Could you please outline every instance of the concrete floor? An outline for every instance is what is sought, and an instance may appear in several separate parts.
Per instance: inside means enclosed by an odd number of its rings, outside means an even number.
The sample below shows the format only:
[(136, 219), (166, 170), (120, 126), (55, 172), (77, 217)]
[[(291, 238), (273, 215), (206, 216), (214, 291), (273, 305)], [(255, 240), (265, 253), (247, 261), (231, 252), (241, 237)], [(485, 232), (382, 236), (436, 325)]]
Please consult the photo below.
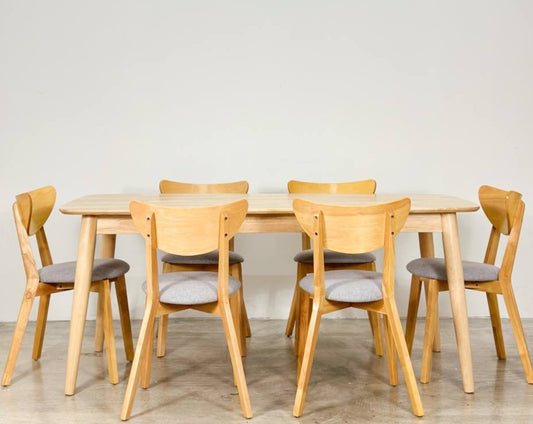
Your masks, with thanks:
[[(533, 387), (526, 383), (508, 322), (504, 322), (508, 360), (500, 361), (495, 357), (489, 319), (474, 319), (470, 320), (476, 394), (463, 394), (455, 346), (452, 321), (441, 320), (442, 352), (434, 356), (432, 380), (428, 385), (419, 385), (426, 415), (422, 418), (413, 417), (403, 378), (397, 387), (388, 386), (386, 360), (373, 355), (369, 326), (365, 320), (323, 320), (304, 415), (298, 419), (292, 417), (292, 405), (294, 400), (296, 360), (292, 353), (292, 340), (283, 335), (285, 322), (277, 320), (252, 320), (253, 337), (249, 341), (245, 369), (254, 415), (252, 422), (242, 418), (237, 394), (232, 382), (232, 376), (221, 321), (212, 319), (176, 318), (170, 320), (167, 356), (153, 361), (152, 385), (148, 390), (138, 389), (130, 423), (291, 423), (481, 423), (533, 423)], [(48, 327), (41, 361), (31, 361), (33, 325), (29, 326), (11, 386), (0, 390), (0, 423), (118, 423), (129, 367), (118, 339), (120, 383), (114, 386), (106, 381), (105, 355), (93, 353), (94, 322), (88, 322), (84, 343), (76, 396), (67, 397), (63, 393), (68, 322), (51, 322)], [(0, 322), (0, 363), (3, 368), (14, 325)], [(413, 353), (413, 363), (417, 376), (420, 370), (422, 332), (419, 327)], [(528, 342), (533, 343), (533, 319), (524, 321)], [(134, 322), (135, 335), (141, 322)]]

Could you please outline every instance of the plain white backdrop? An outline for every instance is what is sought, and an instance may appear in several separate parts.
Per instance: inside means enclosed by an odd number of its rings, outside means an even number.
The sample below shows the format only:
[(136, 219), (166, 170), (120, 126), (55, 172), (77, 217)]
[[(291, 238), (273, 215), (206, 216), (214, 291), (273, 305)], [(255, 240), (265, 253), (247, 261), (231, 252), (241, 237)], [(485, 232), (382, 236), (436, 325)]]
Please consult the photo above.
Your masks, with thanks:
[[(522, 192), (526, 203), (526, 214), (513, 277), (521, 315), (533, 318), (532, 280), (533, 236), (532, 139), (533, 129), (533, 3), (528, 0), (408, 1), (198, 0), (40, 1), (0, 0), (0, 321), (15, 321), (25, 280), (10, 208), (16, 194), (51, 183), (58, 191), (57, 206), (81, 195), (103, 193), (156, 192), (160, 178), (191, 182), (225, 182), (246, 178), (252, 192), (283, 192), (289, 179), (329, 182), (375, 178), (379, 192), (442, 193), (477, 201), (477, 188), (484, 183)], [(297, 234), (237, 235), (236, 248), (244, 257), (245, 296), (251, 317), (286, 318), (297, 268), (291, 260), (301, 244)], [(139, 319), (143, 309), (144, 249), (141, 236), (119, 236), (116, 255), (130, 262), (132, 270), (127, 275), (132, 316)], [(55, 262), (76, 259), (80, 218), (62, 215), (56, 208), (48, 224), (48, 234)], [(458, 216), (463, 258), (482, 261), (490, 229), (482, 212)], [(405, 315), (410, 277), (404, 265), (419, 254), (416, 235), (401, 234), (397, 246), (397, 303)], [(69, 320), (71, 293), (53, 298), (49, 319)], [(488, 316), (483, 294), (467, 293), (469, 316)], [(445, 294), (440, 298), (441, 314), (449, 316), (449, 297)], [(95, 318), (95, 303), (92, 299), (88, 318)], [(336, 317), (366, 316), (346, 311)], [(436, 238), (437, 251), (441, 251), (440, 237)]]

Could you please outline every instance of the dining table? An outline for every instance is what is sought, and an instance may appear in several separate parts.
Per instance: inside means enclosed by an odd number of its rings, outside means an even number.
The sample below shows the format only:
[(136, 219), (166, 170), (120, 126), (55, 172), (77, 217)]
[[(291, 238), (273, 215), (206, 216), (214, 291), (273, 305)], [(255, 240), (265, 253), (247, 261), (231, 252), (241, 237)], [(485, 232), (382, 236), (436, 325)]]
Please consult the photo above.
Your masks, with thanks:
[(474, 393), (474, 386), (471, 351), (457, 217), (457, 213), (474, 212), (480, 208), (476, 203), (455, 196), (435, 194), (408, 194), (400, 193), (365, 195), (357, 194), (321, 194), (252, 193), (248, 194), (106, 194), (86, 195), (62, 205), (59, 210), (64, 214), (81, 216), (81, 221), (69, 337), (64, 394), (72, 396), (75, 392), (88, 304), (89, 292), (97, 235), (101, 236), (99, 257), (106, 258), (114, 257), (117, 234), (135, 234), (137, 230), (131, 218), (129, 206), (132, 199), (156, 205), (174, 207), (200, 207), (232, 202), (243, 198), (248, 201), (248, 213), (238, 232), (250, 233), (303, 232), (293, 213), (292, 199), (301, 198), (319, 203), (349, 206), (361, 206), (387, 202), (406, 197), (411, 198), (411, 210), (402, 231), (418, 233), (421, 257), (430, 257), (434, 256), (433, 233), (441, 233), (448, 278), (451, 307), (464, 393)]

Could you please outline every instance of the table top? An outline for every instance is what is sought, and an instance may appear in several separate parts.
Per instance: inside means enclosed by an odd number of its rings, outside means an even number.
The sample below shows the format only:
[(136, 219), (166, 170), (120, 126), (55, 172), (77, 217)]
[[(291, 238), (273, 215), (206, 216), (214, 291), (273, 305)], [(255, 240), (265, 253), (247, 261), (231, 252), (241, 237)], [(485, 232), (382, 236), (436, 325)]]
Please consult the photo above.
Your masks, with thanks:
[(467, 200), (452, 196), (435, 194), (386, 194), (364, 195), (310, 194), (264, 193), (252, 193), (250, 194), (107, 194), (87, 195), (69, 202), (60, 207), (60, 211), (65, 214), (100, 216), (130, 215), (129, 204), (132, 200), (136, 200), (162, 206), (191, 207), (199, 207), (232, 202), (241, 199), (247, 199), (249, 204), (248, 213), (257, 215), (266, 214), (293, 214), (292, 199), (301, 198), (320, 203), (348, 206), (360, 206), (387, 202), (406, 197), (411, 198), (411, 214), (428, 214), (464, 212), (472, 212), (480, 209), (477, 204)]

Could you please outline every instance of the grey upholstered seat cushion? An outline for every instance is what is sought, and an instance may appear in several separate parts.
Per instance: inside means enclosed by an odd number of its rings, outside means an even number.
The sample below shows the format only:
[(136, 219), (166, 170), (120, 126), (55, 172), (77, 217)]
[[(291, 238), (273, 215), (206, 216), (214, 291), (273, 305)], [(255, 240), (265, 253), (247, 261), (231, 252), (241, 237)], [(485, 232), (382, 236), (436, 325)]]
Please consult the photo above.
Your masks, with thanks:
[[(361, 302), (370, 302), (382, 299), (382, 274), (377, 272), (358, 270), (335, 270), (325, 272), (325, 295), (326, 299), (334, 301), (358, 303)], [(308, 274), (299, 283), (301, 288), (310, 294), (314, 294), (314, 274)]]
[[(408, 263), (407, 266), (408, 271), (417, 276), (424, 278), (440, 280), (446, 280), (447, 278), (446, 268), (444, 259), (440, 258), (419, 258)], [(475, 262), (463, 261), (463, 272), (465, 281), (481, 282), (484, 281), (493, 281), (498, 279), (499, 272), (499, 268), (493, 265)]]
[[(374, 262), (377, 258), (371, 253), (353, 254), (349, 254), (337, 252), (326, 249), (324, 249), (324, 264), (361, 264), (365, 263)], [(300, 252), (294, 257), (294, 261), (307, 264), (313, 264), (313, 249), (308, 249)]]
[[(75, 276), (76, 264), (75, 260), (70, 262), (58, 263), (43, 267), (39, 271), (39, 277), (41, 282), (48, 283), (70, 283), (74, 282)], [(123, 275), (129, 271), (130, 267), (125, 261), (118, 259), (95, 259), (94, 262), (92, 276), (92, 281), (98, 281), (107, 279), (111, 280)]]
[[(209, 303), (217, 301), (218, 297), (218, 274), (215, 272), (201, 271), (194, 271), (190, 272), (178, 272), (164, 273), (159, 275), (159, 286), (160, 294), (159, 298), (161, 302), (179, 305), (192, 305)], [(230, 276), (228, 283), (228, 289), (229, 295), (234, 294), (240, 287), (241, 283), (236, 279)], [(146, 292), (146, 281), (142, 287)]]
[[(166, 263), (181, 265), (214, 265), (218, 264), (218, 258), (219, 252), (217, 250), (203, 254), (190, 256), (185, 256), (170, 254), (166, 254), (162, 257), (162, 261)], [(244, 262), (244, 260), (242, 256), (234, 252), (229, 252), (229, 264), (232, 265)]]

